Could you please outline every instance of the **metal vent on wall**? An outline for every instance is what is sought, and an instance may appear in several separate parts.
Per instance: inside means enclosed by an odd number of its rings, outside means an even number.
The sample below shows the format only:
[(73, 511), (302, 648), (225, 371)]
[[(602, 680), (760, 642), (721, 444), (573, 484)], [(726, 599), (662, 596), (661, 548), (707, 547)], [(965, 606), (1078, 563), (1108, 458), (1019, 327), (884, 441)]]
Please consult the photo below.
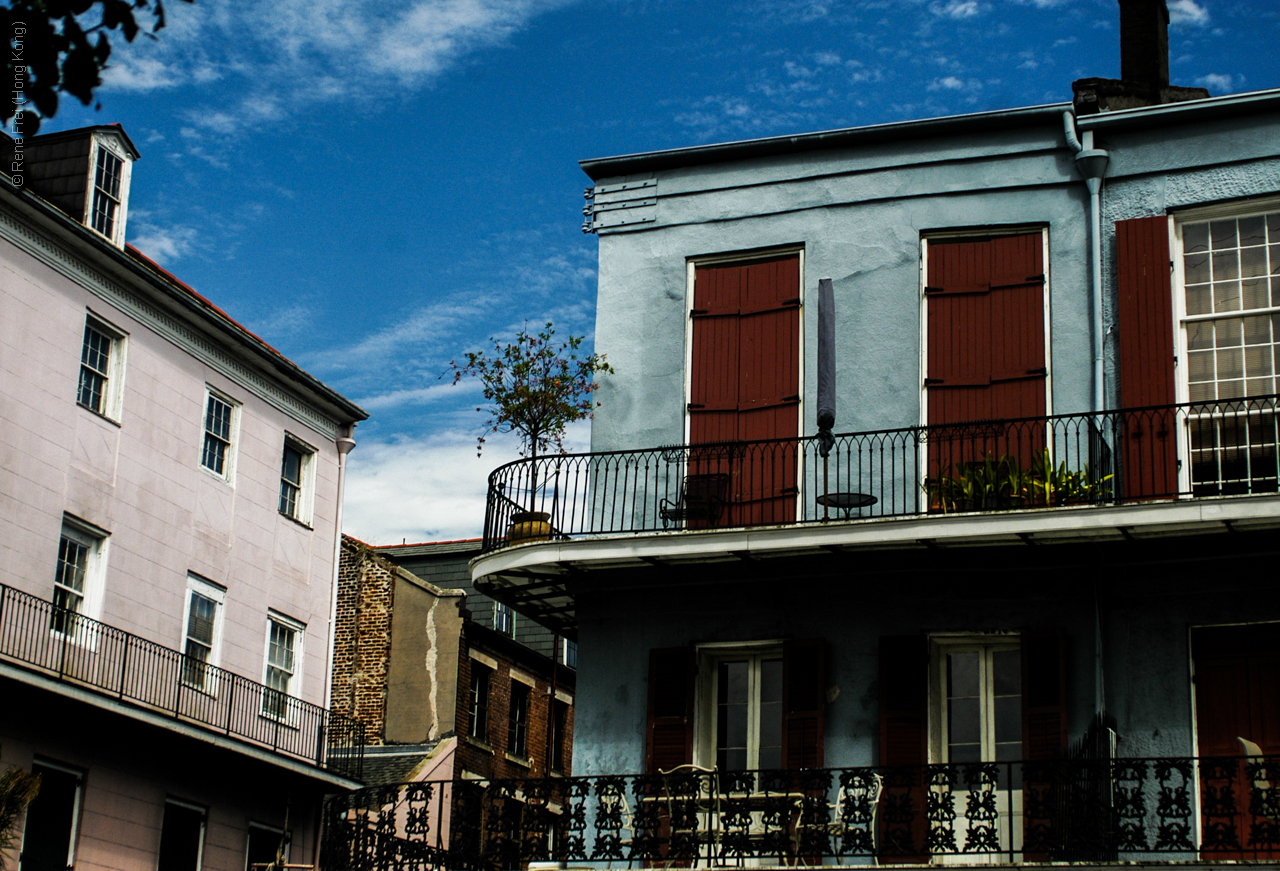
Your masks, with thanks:
[(645, 179), (587, 188), (584, 193), (586, 201), (583, 211), (585, 218), (582, 229), (584, 233), (593, 233), (603, 229), (653, 222), (656, 218), (657, 194), (657, 179)]

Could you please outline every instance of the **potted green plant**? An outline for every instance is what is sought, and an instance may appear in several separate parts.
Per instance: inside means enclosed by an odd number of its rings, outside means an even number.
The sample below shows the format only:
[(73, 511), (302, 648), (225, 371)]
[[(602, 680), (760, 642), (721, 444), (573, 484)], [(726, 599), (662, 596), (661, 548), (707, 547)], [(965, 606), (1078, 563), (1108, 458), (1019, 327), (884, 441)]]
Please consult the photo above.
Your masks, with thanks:
[(476, 444), (479, 456), (490, 433), (516, 433), (521, 439), (520, 455), (532, 459), (527, 504), (510, 515), (507, 536), (509, 543), (550, 538), (552, 531), (549, 512), (535, 510), (538, 481), (538, 455), (553, 450), (563, 454), (563, 439), (567, 425), (591, 417), (598, 404), (592, 397), (599, 386), (594, 379), (595, 374), (614, 372), (602, 354), (583, 355), (580, 350), (585, 337), (572, 335), (558, 341), (553, 323), (548, 321), (543, 329), (535, 333), (522, 328), (510, 343), (491, 338), (492, 348), (466, 353), (464, 362), (450, 361), (454, 385), (466, 377), (479, 378), (487, 405), (476, 409), (489, 414)]

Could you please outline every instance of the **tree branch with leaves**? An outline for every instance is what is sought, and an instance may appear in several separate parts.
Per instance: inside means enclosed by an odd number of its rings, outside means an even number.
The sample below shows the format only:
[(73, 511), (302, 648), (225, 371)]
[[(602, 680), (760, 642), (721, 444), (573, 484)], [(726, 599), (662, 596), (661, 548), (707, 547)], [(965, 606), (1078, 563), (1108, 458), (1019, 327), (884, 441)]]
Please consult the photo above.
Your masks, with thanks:
[(452, 384), (472, 377), (480, 380), (488, 406), (478, 406), (477, 411), (490, 413), (477, 442), (477, 455), (482, 451), (487, 435), (516, 432), (522, 440), (521, 455), (536, 459), (539, 453), (563, 452), (563, 439), (567, 426), (580, 420), (590, 418), (598, 404), (592, 397), (600, 385), (593, 379), (597, 374), (615, 372), (602, 354), (585, 355), (580, 351), (585, 337), (570, 335), (567, 339), (557, 340), (553, 323), (549, 322), (536, 334), (525, 328), (520, 330), (513, 341), (503, 342), (491, 337), (491, 349), (466, 353), (465, 362), (451, 361)]

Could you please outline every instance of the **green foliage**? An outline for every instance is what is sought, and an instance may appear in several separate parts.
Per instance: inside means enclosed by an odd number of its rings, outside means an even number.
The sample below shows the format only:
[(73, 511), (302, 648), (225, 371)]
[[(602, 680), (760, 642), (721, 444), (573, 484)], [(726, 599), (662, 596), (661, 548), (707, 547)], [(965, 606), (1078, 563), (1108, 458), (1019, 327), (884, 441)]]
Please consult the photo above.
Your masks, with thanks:
[[(23, 136), (36, 135), (42, 118), (53, 118), (58, 109), (60, 91), (70, 94), (86, 105), (90, 104), (112, 51), (108, 32), (118, 32), (129, 43), (141, 32), (150, 37), (165, 26), (164, 0), (9, 0), (8, 5), (0, 8), (0, 24), (6, 35), (7, 79), (15, 99), (4, 99), (0, 123), (15, 119), (15, 130)], [(150, 12), (154, 21), (149, 31), (140, 26), (134, 13)]]
[(614, 372), (603, 355), (580, 356), (579, 350), (585, 338), (572, 336), (556, 342), (554, 325), (549, 321), (543, 330), (532, 334), (526, 328), (519, 331), (512, 342), (504, 343), (492, 338), (493, 347), (489, 351), (467, 352), (465, 363), (450, 362), (454, 385), (467, 376), (480, 379), (488, 408), (477, 407), (477, 411), (487, 411), (490, 415), (478, 440), (478, 456), (483, 447), (487, 433), (517, 432), (522, 440), (521, 455), (534, 457), (553, 448), (563, 453), (562, 439), (567, 425), (591, 416), (597, 404), (591, 396), (599, 386), (593, 379), (594, 374)]
[(18, 824), (27, 806), (36, 796), (40, 787), (40, 776), (18, 768), (11, 768), (0, 775), (0, 853), (17, 845), (18, 831)]
[(994, 457), (988, 454), (979, 461), (958, 463), (947, 469), (948, 474), (927, 480), (924, 486), (934, 510), (943, 512), (1044, 507), (1098, 502), (1110, 498), (1112, 474), (1096, 478), (1089, 464), (1078, 470), (1069, 469), (1065, 461), (1055, 466), (1048, 450), (1044, 449), (1036, 454), (1027, 468), (1023, 469), (1018, 458), (1010, 454)]

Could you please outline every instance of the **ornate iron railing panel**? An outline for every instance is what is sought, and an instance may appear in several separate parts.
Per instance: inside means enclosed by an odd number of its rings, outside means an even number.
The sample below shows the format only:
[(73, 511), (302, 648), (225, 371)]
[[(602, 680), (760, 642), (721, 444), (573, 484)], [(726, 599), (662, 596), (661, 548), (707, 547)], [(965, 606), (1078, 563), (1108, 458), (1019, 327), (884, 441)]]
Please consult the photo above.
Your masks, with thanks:
[(419, 783), (368, 789), (330, 799), (325, 812), (324, 868), (356, 871), (511, 871), (533, 862), (604, 863), (606, 867), (717, 867), (755, 862), (772, 865), (936, 863), (955, 864), (1280, 859), (1280, 757), (1042, 760), (1038, 761), (783, 771), (720, 772), (684, 769), (670, 774)]
[[(541, 456), (505, 464), (490, 475), (483, 546), (486, 551), (533, 539), (822, 522), (833, 520), (1131, 502), (1183, 497), (1276, 492), (1280, 474), (1280, 418), (1275, 395), (1244, 399), (840, 434), (824, 458), (818, 436), (780, 440), (671, 446), (639, 450)], [(522, 513), (540, 513), (531, 526)]]
[(57, 680), (116, 698), (120, 702), (146, 709), (223, 734), (358, 780), (362, 771), (364, 728), (361, 723), (108, 625), (0, 583), (0, 661), (8, 661)]

